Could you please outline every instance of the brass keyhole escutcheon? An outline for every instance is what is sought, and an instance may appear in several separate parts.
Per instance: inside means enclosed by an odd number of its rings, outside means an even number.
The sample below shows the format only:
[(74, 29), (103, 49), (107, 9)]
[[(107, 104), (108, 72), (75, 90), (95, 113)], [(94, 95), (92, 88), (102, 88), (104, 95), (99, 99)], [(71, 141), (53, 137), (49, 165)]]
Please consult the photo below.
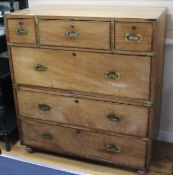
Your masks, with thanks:
[(19, 23), (19, 26), (22, 26), (23, 24), (23, 22), (21, 20)]
[(132, 26), (131, 28), (132, 30), (136, 30), (138, 28), (136, 26)]
[(72, 54), (73, 56), (77, 56), (77, 55), (74, 51)]
[(72, 24), (69, 26), (73, 29), (75, 26), (76, 25)]
[(76, 100), (73, 102), (78, 103), (79, 103), (79, 100)]

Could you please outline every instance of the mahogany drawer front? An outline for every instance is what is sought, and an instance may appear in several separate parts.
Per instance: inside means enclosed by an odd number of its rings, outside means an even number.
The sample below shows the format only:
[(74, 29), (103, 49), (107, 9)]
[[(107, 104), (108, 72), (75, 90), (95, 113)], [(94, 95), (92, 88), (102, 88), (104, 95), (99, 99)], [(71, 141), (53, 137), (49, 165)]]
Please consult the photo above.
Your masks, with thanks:
[(35, 24), (34, 19), (8, 19), (8, 32), (9, 42), (23, 44), (36, 44), (35, 31)]
[(153, 31), (152, 27), (152, 23), (132, 23), (124, 22), (126, 23), (121, 22), (117, 22), (115, 25), (115, 45), (117, 50), (121, 50), (138, 51), (151, 51), (152, 49), (152, 35)]
[(61, 46), (67, 47), (80, 48), (101, 49), (110, 50), (110, 22), (89, 21), (85, 21), (65, 20), (40, 20), (39, 25), (39, 27), (40, 45)]
[(60, 153), (75, 155), (80, 155), (80, 156), (89, 158), (90, 157), (95, 158), (98, 160), (106, 161), (117, 162), (130, 166), (137, 167), (145, 167), (146, 146), (146, 142), (141, 139), (137, 139), (132, 137), (112, 136), (101, 133), (97, 133), (75, 129), (46, 124), (44, 123), (25, 120), (20, 120), (20, 124), (22, 135), (22, 144), (28, 145), (34, 147), (40, 148), (42, 149)]
[(30, 91), (23, 90), (19, 90), (17, 93), (19, 109), (19, 115), (30, 118), (34, 118), (42, 120), (50, 121), (68, 124), (81, 126), (108, 131), (143, 137), (146, 137), (147, 133), (148, 123), (148, 110), (147, 108), (129, 105), (127, 105), (98, 101), (83, 99), (78, 99), (71, 97), (66, 97), (60, 96), (53, 94)]
[(142, 99), (149, 99), (150, 75), (150, 57), (135, 56), (104, 54), (99, 53), (77, 52), (57, 50), (42, 49), (30, 48), (22, 48), (12, 47), (12, 58), (13, 62), (14, 72), (16, 83), (28, 85), (32, 85), (39, 86), (69, 90), (110, 95), (133, 98)]

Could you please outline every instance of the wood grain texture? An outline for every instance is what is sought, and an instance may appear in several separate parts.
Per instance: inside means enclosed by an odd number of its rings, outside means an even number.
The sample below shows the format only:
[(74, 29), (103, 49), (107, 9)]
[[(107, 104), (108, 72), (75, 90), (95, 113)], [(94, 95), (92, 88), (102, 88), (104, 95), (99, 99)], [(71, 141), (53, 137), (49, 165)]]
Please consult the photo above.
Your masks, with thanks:
[[(35, 33), (35, 24), (34, 19), (7, 19), (8, 21), (7, 20), (8, 30), (8, 34), (9, 42), (15, 43), (26, 44), (34, 44), (32, 45), (36, 44)], [(16, 32), (21, 22), (22, 24), (22, 28), (26, 30), (27, 32), (27, 34), (22, 36), (16, 34)]]
[(92, 17), (103, 18), (125, 18), (130, 19), (128, 18), (154, 19), (158, 19), (162, 13), (165, 8), (153, 7), (143, 7), (117, 6), (72, 6), (74, 5), (66, 6), (59, 5), (59, 6), (53, 5), (55, 6), (47, 5), (43, 5), (41, 6), (33, 7), (31, 8), (12, 13), (11, 16), (25, 16), (23, 15), (30, 16), (34, 15), (41, 16), (50, 16), (56, 17), (54, 16), (60, 17), (58, 16), (70, 17), (68, 16), (75, 17), (89, 17), (94, 18)]
[[(150, 23), (136, 23), (132, 22), (128, 23), (116, 22), (115, 25), (115, 45), (117, 50), (121, 50), (136, 51), (151, 51), (152, 49), (152, 24)], [(127, 34), (138, 34), (142, 36), (142, 41), (137, 42), (133, 41), (128, 41), (125, 39)], [(137, 29), (132, 29), (134, 27)]]
[[(127, 105), (97, 101), (94, 100), (80, 99), (73, 97), (63, 97), (56, 95), (50, 94), (45, 91), (45, 93), (40, 93), (32, 91), (27, 91), (19, 90), (17, 94), (18, 98), (19, 111), (19, 115), (29, 118), (34, 118), (42, 120), (51, 121), (62, 123), (65, 123), (71, 125), (81, 126), (113, 132), (122, 133), (135, 136), (146, 137), (147, 133), (148, 109), (143, 107), (136, 107), (131, 105)], [(114, 114), (115, 116), (120, 117), (120, 121), (114, 121), (108, 120), (107, 115)], [(49, 106), (50, 110), (46, 111), (39, 108), (39, 104), (45, 104)]]
[[(63, 46), (76, 48), (86, 48), (99, 49), (110, 50), (110, 22), (87, 21), (61, 20), (41, 20), (40, 19), (39, 24), (40, 45), (46, 45)], [(64, 35), (67, 31), (72, 31), (79, 32), (79, 37), (74, 39), (71, 39)]]
[[(152, 146), (153, 141), (158, 129), (162, 81), (164, 37), (165, 25), (165, 8), (156, 9), (136, 8), (131, 9), (118, 7), (116, 9), (107, 7), (101, 8), (99, 7), (87, 8), (83, 11), (81, 7), (67, 7), (64, 11), (64, 7), (58, 7), (60, 11), (50, 6), (19, 11), (7, 16), (6, 21), (11, 20), (25, 19), (30, 20), (39, 19), (43, 32), (39, 37), (38, 26), (38, 22), (36, 29), (37, 44), (19, 43), (13, 43), (13, 47), (9, 45), (10, 49), (12, 75), (15, 91), (16, 109), (20, 109), (24, 116), (19, 116), (20, 139), (23, 144), (37, 148), (54, 152), (87, 158), (140, 169), (148, 169), (151, 160)], [(71, 24), (72, 19), (74, 23), (73, 30), (82, 29), (88, 36), (75, 45), (68, 42), (61, 46), (55, 38), (56, 32), (62, 30), (63, 36), (66, 29), (66, 24)], [(107, 109), (129, 117), (123, 117), (126, 123), (122, 123), (122, 128), (115, 128), (105, 124), (100, 116), (107, 114)], [(134, 32), (142, 34), (142, 41), (134, 44), (124, 42), (124, 35), (131, 30), (132, 25), (137, 27)], [(124, 149), (119, 155), (113, 156), (107, 153), (100, 152), (104, 144), (108, 144), (108, 142), (119, 145)], [(42, 103), (42, 99), (45, 104), (48, 100), (52, 110), (48, 115), (38, 112), (35, 103)], [(45, 132), (51, 134), (55, 140), (46, 141), (36, 137)], [(120, 73), (120, 79), (112, 79), (105, 76), (107, 72)], [(144, 105), (144, 100), (150, 100), (154, 104), (149, 108), (139, 107)], [(28, 113), (25, 104), (33, 110), (35, 114)], [(9, 34), (10, 29), (7, 32), (7, 41), (9, 42), (11, 37)], [(40, 47), (40, 36), (45, 38)], [(145, 56), (155, 51), (155, 56)], [(42, 65), (40, 71), (36, 71), (38, 67), (38, 65)], [(50, 39), (50, 45), (43, 43)], [(89, 31), (91, 32), (91, 37), (95, 33), (99, 34), (91, 38)], [(24, 94), (22, 89), (29, 90), (24, 92), (31, 94)], [(87, 115), (80, 117), (82, 112)], [(60, 120), (55, 113), (62, 117)], [(92, 30), (91, 20), (94, 25)], [(81, 152), (86, 146), (86, 151)], [(133, 121), (133, 125), (127, 122)], [(101, 122), (97, 126), (95, 122)], [(134, 120), (139, 122), (135, 125)], [(73, 102), (78, 99), (78, 103)], [(21, 105), (17, 105), (20, 100)], [(19, 94), (17, 99), (16, 92)], [(14, 27), (8, 25), (8, 28)], [(103, 43), (101, 38), (103, 34)], [(16, 85), (20, 85), (19, 89)], [(95, 114), (99, 113), (99, 117)], [(139, 112), (140, 118), (137, 116)], [(58, 136), (62, 134), (62, 138)], [(47, 136), (43, 138), (49, 139)], [(118, 102), (119, 104), (111, 103)]]
[[(103, 134), (90, 132), (57, 126), (49, 125), (42, 123), (38, 123), (30, 121), (22, 120), (21, 123), (21, 128), (23, 136), (23, 144), (31, 146), (45, 149), (50, 151), (78, 155), (89, 158), (90, 157), (94, 157), (99, 160), (102, 161), (118, 162), (123, 164), (127, 164), (129, 166), (134, 166), (140, 168), (144, 167), (145, 163), (145, 158), (146, 142), (141, 140), (135, 139), (129, 139), (125, 137), (120, 137), (110, 136)], [(119, 146), (123, 150), (119, 153), (112, 153), (106, 150), (105, 151), (105, 147), (110, 144), (113, 144)], [(42, 135), (46, 133), (52, 135), (52, 139), (48, 140), (42, 138)], [(129, 148), (133, 147), (133, 149)]]
[[(10, 152), (6, 152), (4, 149), (4, 143), (0, 141), (0, 146), (2, 149), (2, 155), (13, 157), (17, 159), (22, 159), (23, 161), (27, 161), (49, 167), (53, 167), (57, 169), (61, 168), (67, 170), (75, 171), (81, 173), (83, 173), (95, 175), (137, 175), (137, 171), (129, 171), (126, 169), (121, 169), (117, 166), (108, 166), (107, 164), (93, 163), (93, 161), (81, 161), (81, 159), (78, 159), (67, 157), (60, 155), (51, 154), (44, 152), (35, 152), (34, 154), (30, 154), (25, 151), (25, 146), (21, 145), (19, 141), (14, 144), (13, 148)], [(172, 175), (172, 171), (173, 169), (172, 165), (173, 155), (172, 148), (173, 150), (173, 144), (169, 143), (165, 143), (157, 142), (157, 144), (154, 150), (155, 155), (153, 160), (149, 171), (146, 175), (159, 175), (157, 174), (166, 175)]]
[[(166, 29), (165, 31), (166, 25), (166, 9), (162, 14), (160, 18), (154, 26), (155, 35), (153, 35), (153, 47), (154, 51), (158, 54), (154, 57), (152, 57), (151, 68), (151, 76), (152, 74), (150, 89), (150, 100), (154, 102), (154, 104), (153, 108), (150, 109), (149, 114), (149, 119), (148, 136), (154, 140), (158, 138), (160, 123), (161, 103), (162, 90), (163, 78), (164, 59), (165, 47), (165, 35)], [(148, 167), (151, 163), (153, 152), (154, 144), (151, 144), (147, 149), (148, 153), (147, 162), (146, 166), (147, 165)]]
[[(150, 57), (130, 56), (120, 55), (102, 54), (82, 52), (75, 52), (76, 56), (73, 56), (73, 52), (67, 51), (66, 52), (62, 51), (42, 49), (18, 48), (13, 47), (12, 49), (14, 69), (15, 79), (16, 77), (16, 83), (30, 85), (40, 86), (63, 89), (96, 93), (118, 96), (128, 97), (130, 98), (149, 99), (150, 68)], [(114, 71), (121, 74), (121, 79), (109, 79), (104, 74), (110, 71)], [(47, 70), (44, 72), (38, 72), (34, 70), (34, 65), (41, 64), (47, 67)]]
[[(9, 65), (10, 71), (11, 80), (13, 88), (13, 95), (15, 107), (15, 111), (17, 115), (18, 113), (18, 105), (17, 98), (16, 89), (14, 88), (15, 80), (13, 66), (12, 57), (11, 48), (8, 44), (7, 47), (9, 61)], [(6, 32), (6, 39), (8, 43), (9, 40), (9, 32), (8, 34), (9, 29), (7, 16), (5, 16), (4, 21)]]
[(27, 90), (31, 91), (33, 90), (39, 93), (45, 93), (46, 90), (47, 92), (47, 93), (61, 96), (78, 98), (82, 98), (90, 100), (97, 100), (105, 102), (110, 102), (122, 104), (132, 105), (136, 106), (140, 106), (144, 107), (144, 102), (146, 102), (142, 99), (135, 99), (118, 96), (113, 96), (101, 94), (93, 93), (92, 94), (90, 93), (78, 91), (65, 90), (61, 89), (57, 89), (45, 87), (36, 86), (20, 84), (20, 85), (18, 84), (20, 90)]
[(161, 103), (163, 78), (164, 64), (165, 46), (165, 39), (166, 15), (166, 11), (165, 11), (157, 22), (156, 29), (156, 34), (155, 39), (156, 41), (154, 45), (154, 48), (158, 54), (157, 55), (156, 57), (153, 57), (152, 64), (152, 66), (154, 73), (153, 77), (155, 77), (155, 81), (153, 81), (154, 86), (153, 91), (153, 93), (150, 93), (150, 98), (154, 100), (155, 105), (153, 110), (154, 110), (153, 126), (150, 127), (152, 135), (153, 138), (157, 138), (158, 136), (160, 121)]
[[(145, 55), (150, 54), (153, 52), (149, 52), (135, 51), (119, 50), (113, 50), (115, 51), (109, 50), (101, 50), (95, 49), (79, 48), (66, 47), (58, 46), (46, 46), (48, 45), (44, 46), (36, 45), (20, 44), (14, 43), (16, 44), (12, 46), (19, 47), (35, 48), (48, 49), (55, 50), (74, 51), (72, 52), (79, 51), (83, 52), (96, 53), (103, 53), (112, 54), (125, 55), (142, 56), (147, 56)], [(113, 40), (112, 43), (112, 48), (114, 48), (113, 44)], [(9, 45), (10, 47), (10, 44)]]

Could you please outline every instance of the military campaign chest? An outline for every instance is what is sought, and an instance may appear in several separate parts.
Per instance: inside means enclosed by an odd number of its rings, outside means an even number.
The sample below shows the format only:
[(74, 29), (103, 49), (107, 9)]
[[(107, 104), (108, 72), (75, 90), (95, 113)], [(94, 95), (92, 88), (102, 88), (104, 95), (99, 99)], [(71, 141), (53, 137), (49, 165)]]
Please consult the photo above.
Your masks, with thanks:
[(8, 43), (15, 100), (21, 144), (25, 145), (32, 148), (37, 148), (62, 154), (69, 155), (110, 163), (142, 170), (148, 169), (150, 162), (153, 142), (157, 135), (158, 131), (162, 84), (163, 63), (165, 34), (165, 22), (166, 12), (164, 8), (135, 7), (110, 7), (106, 6), (100, 7), (92, 6), (40, 6), (12, 13), (6, 17), (6, 30)]

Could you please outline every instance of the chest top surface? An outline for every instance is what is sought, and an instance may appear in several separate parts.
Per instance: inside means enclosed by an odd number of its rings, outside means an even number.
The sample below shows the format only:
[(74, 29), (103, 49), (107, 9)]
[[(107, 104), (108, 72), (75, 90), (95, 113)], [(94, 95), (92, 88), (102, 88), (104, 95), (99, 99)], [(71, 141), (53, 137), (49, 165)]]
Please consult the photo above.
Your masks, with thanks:
[(64, 17), (68, 16), (73, 17), (94, 17), (103, 18), (101, 17), (108, 18), (127, 18), (154, 19), (158, 19), (165, 10), (167, 8), (155, 7), (136, 7), (130, 6), (132, 7), (122, 6), (60, 6), (56, 5), (52, 6), (51, 5), (47, 6), (48, 5), (44, 6), (38, 6), (18, 11), (10, 14), (10, 16), (24, 16), (51, 16), (49, 17), (55, 16)]

